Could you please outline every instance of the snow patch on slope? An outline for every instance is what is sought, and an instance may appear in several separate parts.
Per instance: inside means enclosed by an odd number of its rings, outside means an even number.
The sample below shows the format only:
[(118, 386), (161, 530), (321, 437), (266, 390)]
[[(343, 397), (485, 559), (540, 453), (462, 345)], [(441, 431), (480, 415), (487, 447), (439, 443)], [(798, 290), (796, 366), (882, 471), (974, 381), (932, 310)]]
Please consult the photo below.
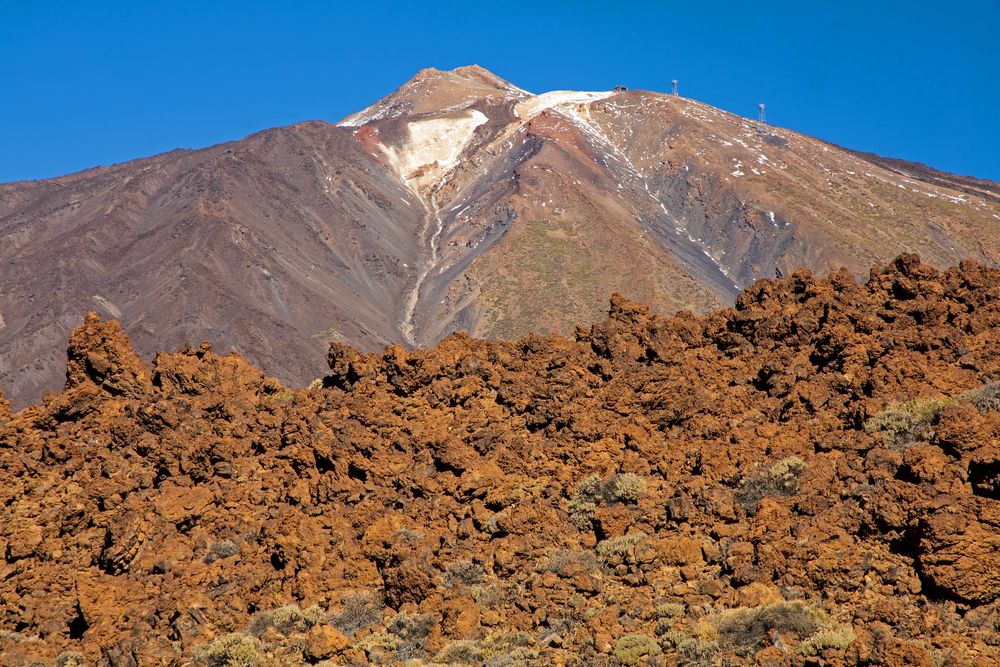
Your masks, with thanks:
[(407, 123), (408, 140), (399, 147), (382, 147), (383, 151), (405, 184), (415, 193), (437, 184), (458, 162), (458, 158), (471, 139), (476, 128), (488, 121), (487, 116), (478, 110), (466, 110), (460, 113)]
[(547, 109), (566, 104), (588, 104), (609, 97), (616, 93), (609, 91), (596, 92), (580, 91), (553, 91), (538, 95), (517, 104), (515, 108), (515, 113), (519, 118), (527, 120)]
[(403, 111), (399, 110), (392, 116), (389, 115), (392, 110), (391, 106), (380, 107), (373, 105), (373, 106), (351, 115), (336, 124), (339, 127), (356, 127), (364, 125), (374, 121), (384, 119), (390, 117), (401, 115)]

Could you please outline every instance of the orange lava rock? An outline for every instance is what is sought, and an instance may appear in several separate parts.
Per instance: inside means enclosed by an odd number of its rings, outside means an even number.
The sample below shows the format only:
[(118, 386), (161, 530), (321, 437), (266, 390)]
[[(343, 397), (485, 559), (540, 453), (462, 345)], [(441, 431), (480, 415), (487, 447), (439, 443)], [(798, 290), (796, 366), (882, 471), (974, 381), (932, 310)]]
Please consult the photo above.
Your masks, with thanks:
[(661, 645), (667, 665), (699, 658), (729, 664), (928, 665), (951, 654), (961, 664), (999, 664), (1000, 653), (988, 629), (999, 623), (1000, 471), (996, 463), (1000, 412), (992, 407), (1000, 352), (1000, 270), (969, 263), (942, 273), (903, 257), (862, 283), (799, 272), (747, 288), (732, 309), (664, 317), (617, 296), (607, 319), (566, 339), (554, 335), (495, 342), (454, 335), (433, 349), (364, 354), (337, 344), (330, 351), (331, 374), (318, 389), (288, 390), (234, 355), (218, 356), (206, 345), (157, 356), (150, 368), (137, 358), (119, 327), (90, 315), (71, 337), (67, 388), (40, 404), (0, 418), (0, 664), (54, 663), (61, 654), (82, 653), (91, 665), (186, 664), (217, 650), (261, 652), (269, 664), (432, 660), (443, 650), (473, 664), (484, 656), (548, 665), (608, 661), (618, 642)]
[(336, 629), (326, 624), (319, 624), (310, 629), (305, 638), (305, 655), (314, 660), (324, 660), (340, 653), (350, 646), (350, 640)]

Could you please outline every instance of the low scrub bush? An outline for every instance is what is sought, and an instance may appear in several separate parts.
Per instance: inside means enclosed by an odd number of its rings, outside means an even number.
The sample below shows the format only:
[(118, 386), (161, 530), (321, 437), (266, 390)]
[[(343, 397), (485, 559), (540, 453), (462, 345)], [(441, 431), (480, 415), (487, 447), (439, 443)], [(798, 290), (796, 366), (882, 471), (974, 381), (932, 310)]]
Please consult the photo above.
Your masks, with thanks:
[(527, 647), (515, 647), (490, 655), (484, 664), (484, 667), (535, 667), (545, 663), (540, 659), (540, 655), (538, 651)]
[(196, 657), (202, 661), (209, 667), (255, 667), (261, 663), (263, 658), (260, 642), (257, 638), (236, 633), (218, 637), (195, 653)]
[(672, 630), (675, 623), (685, 612), (685, 605), (677, 603), (665, 603), (657, 607), (652, 616), (657, 621), (654, 633), (658, 636), (663, 636)]
[(783, 634), (792, 633), (803, 639), (811, 637), (820, 629), (817, 613), (802, 603), (792, 602), (781, 602), (761, 607), (736, 609), (724, 612), (713, 622), (718, 632), (719, 644), (742, 655), (751, 655), (769, 641), (772, 632)]
[(434, 662), (446, 665), (480, 665), (484, 663), (485, 657), (484, 651), (476, 641), (468, 640), (458, 640), (450, 643), (443, 648), (434, 658)]
[(482, 641), (482, 645), (490, 650), (507, 650), (520, 647), (527, 647), (531, 645), (532, 641), (531, 635), (522, 631), (499, 631), (491, 633)]
[(625, 560), (632, 554), (636, 545), (647, 537), (646, 533), (637, 532), (626, 535), (612, 538), (603, 541), (597, 544), (596, 549), (597, 555), (603, 560), (607, 561), (617, 557)]
[(423, 655), (424, 648), (437, 622), (435, 616), (428, 614), (399, 614), (392, 619), (387, 627), (388, 632), (399, 638), (400, 642), (396, 649), (396, 659), (402, 661)]
[(885, 447), (896, 450), (903, 450), (919, 442), (932, 440), (935, 434), (935, 428), (944, 409), (953, 404), (962, 402), (970, 404), (982, 413), (1000, 411), (1000, 382), (993, 382), (962, 393), (952, 399), (940, 398), (923, 398), (892, 405), (870, 418), (865, 425), (865, 431), (870, 434), (880, 434)]
[(206, 564), (210, 564), (218, 560), (222, 560), (236, 555), (240, 553), (240, 546), (231, 540), (226, 539), (212, 542), (209, 546), (208, 553), (204, 556), (203, 560)]
[(354, 593), (345, 597), (340, 606), (340, 610), (332, 614), (328, 619), (328, 623), (346, 635), (351, 636), (359, 630), (378, 624), (382, 619), (382, 613), (384, 606), (381, 601), (371, 594), (367, 593)]
[(625, 503), (635, 503), (638, 499), (646, 490), (645, 480), (641, 477), (633, 473), (624, 473), (616, 476), (611, 479), (612, 487), (611, 495), (615, 500)]
[(798, 646), (795, 651), (798, 655), (813, 656), (822, 654), (825, 650), (830, 649), (845, 651), (857, 638), (850, 626), (839, 626), (821, 630)]
[(486, 583), (473, 585), (469, 587), (469, 591), (477, 605), (483, 608), (492, 608), (513, 601), (516, 591), (514, 587), (500, 582), (493, 581)]
[(74, 651), (69, 651), (61, 654), (57, 657), (54, 663), (55, 667), (86, 667), (88, 663), (85, 656), (81, 653)]
[(686, 609), (684, 604), (678, 603), (665, 603), (658, 606), (654, 612), (654, 616), (659, 619), (667, 618), (671, 619), (675, 619), (684, 615)]
[(932, 439), (934, 435), (934, 427), (937, 423), (944, 408), (948, 406), (951, 401), (939, 399), (918, 399), (894, 405), (870, 418), (865, 425), (865, 431), (870, 434), (881, 433), (883, 444), (888, 448), (898, 450), (905, 449), (919, 442)]
[(990, 412), (996, 412), (1000, 411), (1000, 382), (993, 382), (965, 392), (956, 397), (955, 401), (964, 401), (970, 403), (981, 413)]
[(258, 612), (251, 623), (249, 629), (250, 634), (257, 636), (262, 635), (268, 628), (273, 628), (285, 635), (295, 632), (305, 632), (322, 621), (323, 613), (319, 607), (313, 606), (303, 610), (297, 605), (292, 604), (274, 609)]
[(689, 634), (683, 631), (671, 630), (660, 637), (659, 645), (666, 651), (676, 651), (687, 661), (680, 664), (705, 664), (719, 652), (718, 642)]
[(602, 481), (598, 476), (592, 475), (583, 482), (571, 499), (569, 505), (569, 512), (571, 520), (579, 530), (583, 531), (591, 529), (591, 521), (601, 499), (602, 493)]
[(444, 578), (445, 582), (448, 587), (453, 587), (459, 584), (470, 586), (478, 584), (482, 582), (485, 574), (482, 566), (478, 563), (468, 560), (459, 560), (452, 563), (447, 567)]
[[(394, 664), (408, 658), (397, 655), (397, 651), (403, 647), (402, 641), (396, 636), (387, 632), (378, 632), (367, 635), (353, 644), (353, 648), (365, 652), (370, 664)], [(402, 652), (409, 653), (411, 648), (405, 647)]]
[(624, 636), (618, 639), (614, 648), (614, 655), (623, 665), (637, 665), (640, 659), (646, 656), (658, 656), (662, 651), (657, 641), (647, 635), (639, 634), (633, 634)]
[(800, 477), (805, 468), (804, 460), (796, 456), (780, 460), (761, 473), (745, 479), (735, 493), (736, 499), (747, 512), (756, 512), (760, 502), (764, 497), (778, 495), (792, 496), (798, 492), (800, 484)]
[(618, 502), (626, 504), (634, 504), (646, 489), (645, 480), (640, 476), (633, 473), (620, 473), (605, 480), (596, 475), (592, 475), (583, 481), (572, 497), (569, 504), (570, 517), (576, 527), (581, 530), (589, 530), (591, 526), (591, 520), (598, 506), (602, 503), (611, 503)]
[(574, 565), (580, 564), (585, 570), (596, 570), (600, 568), (597, 559), (591, 551), (587, 551), (568, 549), (559, 549), (550, 553), (545, 564), (538, 567), (538, 572), (553, 572), (564, 578), (573, 574)]

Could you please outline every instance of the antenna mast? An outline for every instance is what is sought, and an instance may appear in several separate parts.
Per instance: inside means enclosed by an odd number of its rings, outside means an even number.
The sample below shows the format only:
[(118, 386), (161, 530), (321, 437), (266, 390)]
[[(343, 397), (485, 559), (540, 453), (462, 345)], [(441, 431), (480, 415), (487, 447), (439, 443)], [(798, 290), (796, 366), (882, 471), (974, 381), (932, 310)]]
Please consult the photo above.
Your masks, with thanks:
[(759, 122), (766, 125), (765, 108), (765, 104), (761, 103), (758, 104), (759, 114)]

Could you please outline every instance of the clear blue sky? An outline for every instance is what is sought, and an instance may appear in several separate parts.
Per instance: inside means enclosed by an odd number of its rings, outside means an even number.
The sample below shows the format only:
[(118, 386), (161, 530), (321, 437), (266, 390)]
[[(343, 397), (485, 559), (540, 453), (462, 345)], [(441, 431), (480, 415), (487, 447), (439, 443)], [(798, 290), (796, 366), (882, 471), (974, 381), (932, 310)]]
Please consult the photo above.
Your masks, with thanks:
[(673, 78), (680, 79), (681, 93), (749, 116), (756, 107), (736, 101), (766, 102), (769, 121), (853, 148), (919, 161), (948, 171), (1000, 180), (1000, 0), (823, 2), (545, 2), (337, 2), (115, 1), (95, 2), (0, 0), (0, 182), (48, 177), (182, 147), (200, 147), (240, 137), (264, 128), (311, 119), (335, 121), (395, 89), (422, 67), (450, 68), (474, 62), (535, 93), (553, 89), (606, 89), (616, 84), (667, 91)]

